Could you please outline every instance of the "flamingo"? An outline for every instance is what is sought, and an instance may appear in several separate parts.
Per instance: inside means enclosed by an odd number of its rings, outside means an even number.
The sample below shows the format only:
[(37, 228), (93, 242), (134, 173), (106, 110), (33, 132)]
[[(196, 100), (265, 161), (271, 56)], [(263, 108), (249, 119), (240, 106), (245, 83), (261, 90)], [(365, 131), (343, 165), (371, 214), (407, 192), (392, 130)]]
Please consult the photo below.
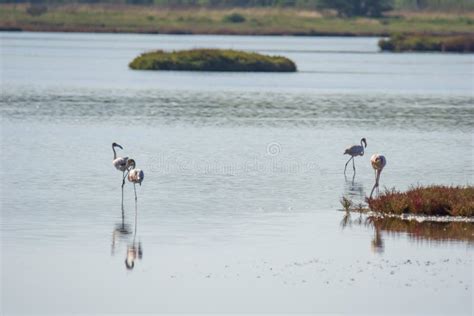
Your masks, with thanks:
[(124, 148), (120, 145), (114, 142), (113, 144), (112, 142), (112, 147), (114, 155), (112, 163), (116, 169), (123, 172), (122, 191), (125, 184), (125, 173), (127, 170), (127, 165), (128, 157), (117, 157), (117, 154), (115, 150), (115, 147), (117, 147), (121, 149), (123, 149)]
[(360, 142), (361, 145), (354, 145), (350, 147), (345, 150), (344, 155), (347, 154), (351, 156), (351, 158), (347, 161), (345, 165), (344, 174), (346, 174), (346, 169), (348, 164), (352, 159), (353, 163), (354, 176), (356, 171), (355, 168), (354, 157), (359, 156), (363, 156), (364, 154), (364, 148), (368, 147), (367, 146), (366, 138), (362, 138)]
[(371, 164), (374, 169), (375, 173), (375, 183), (373, 187), (370, 196), (371, 199), (375, 188), (377, 188), (377, 192), (378, 191), (379, 183), (380, 176), (382, 171), (386, 164), (386, 158), (382, 155), (378, 154), (374, 154), (371, 158)]
[(135, 201), (137, 201), (136, 186), (137, 182), (141, 187), (141, 184), (144, 179), (144, 172), (140, 169), (135, 169), (136, 165), (135, 161), (133, 159), (129, 159), (127, 163), (128, 175), (128, 181), (134, 183)]

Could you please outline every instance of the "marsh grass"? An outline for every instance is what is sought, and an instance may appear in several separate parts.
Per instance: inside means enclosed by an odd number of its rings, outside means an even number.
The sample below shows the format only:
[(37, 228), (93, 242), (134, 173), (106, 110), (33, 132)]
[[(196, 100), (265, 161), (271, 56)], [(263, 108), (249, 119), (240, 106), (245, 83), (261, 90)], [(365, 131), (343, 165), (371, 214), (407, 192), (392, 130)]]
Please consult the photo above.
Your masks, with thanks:
[(425, 187), (414, 187), (405, 192), (396, 191), (395, 189), (387, 190), (377, 197), (372, 199), (367, 199), (369, 209), (374, 212), (384, 214), (395, 214), (399, 215), (406, 214), (436, 216), (465, 216), (470, 217), (474, 216), (474, 186), (469, 186), (463, 187), (437, 186), (436, 185)]
[(145, 53), (137, 57), (129, 64), (130, 68), (137, 70), (173, 70), (196, 71), (211, 71), (266, 72), (292, 72), (296, 71), (296, 65), (292, 61), (285, 57), (279, 56), (269, 56), (256, 53), (221, 49), (194, 49), (190, 50), (176, 51), (171, 52), (157, 51)]

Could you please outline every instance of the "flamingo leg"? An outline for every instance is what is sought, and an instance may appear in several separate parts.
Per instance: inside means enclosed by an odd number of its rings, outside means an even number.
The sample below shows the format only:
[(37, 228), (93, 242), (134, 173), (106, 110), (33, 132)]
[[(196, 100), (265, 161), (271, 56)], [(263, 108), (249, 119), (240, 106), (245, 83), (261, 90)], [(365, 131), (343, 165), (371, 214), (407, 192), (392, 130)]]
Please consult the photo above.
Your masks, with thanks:
[(123, 197), (123, 190), (125, 183), (125, 171), (123, 171), (122, 182), (121, 189), (122, 187), (122, 199)]
[(135, 198), (135, 202), (137, 202), (137, 196), (136, 189), (136, 185), (134, 182), (134, 188)]
[(122, 187), (121, 194), (122, 192), (121, 197), (121, 201), (122, 215), (123, 213), (123, 201), (124, 197), (123, 186)]
[(355, 159), (352, 160), (353, 164), (353, 166), (354, 176), (356, 172), (355, 165)]
[(124, 226), (124, 216), (125, 218), (124, 213), (123, 198), (123, 190), (122, 193), (122, 208), (121, 206), (122, 212), (122, 229)]
[(345, 165), (344, 174), (346, 173), (346, 169), (348, 164), (350, 161), (350, 160), (354, 158), (352, 155), (351, 158), (347, 161)]

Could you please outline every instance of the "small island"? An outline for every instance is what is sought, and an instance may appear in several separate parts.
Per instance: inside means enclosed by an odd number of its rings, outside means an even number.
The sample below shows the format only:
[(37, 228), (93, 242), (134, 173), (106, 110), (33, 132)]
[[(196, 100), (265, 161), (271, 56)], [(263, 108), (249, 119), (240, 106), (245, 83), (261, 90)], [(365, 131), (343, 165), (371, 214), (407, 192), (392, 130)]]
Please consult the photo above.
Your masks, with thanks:
[(166, 52), (161, 50), (144, 53), (134, 59), (129, 65), (130, 68), (136, 70), (167, 70), (190, 71), (210, 71), (233, 72), (295, 72), (297, 69), (295, 63), (286, 57), (278, 56), (269, 56), (251, 52), (223, 49), (194, 49), (188, 50)]
[(367, 208), (362, 205), (355, 206), (352, 201), (345, 197), (341, 198), (341, 203), (346, 211), (370, 212), (375, 214), (386, 215), (396, 215), (400, 216), (409, 215), (436, 216), (447, 216), (474, 217), (474, 186), (451, 186), (433, 185), (425, 187), (414, 187), (405, 192), (400, 192), (394, 189), (385, 191), (376, 197), (367, 199)]
[(461, 53), (474, 52), (474, 35), (470, 34), (466, 35), (440, 36), (434, 35), (427, 35), (423, 34), (419, 35), (412, 35), (399, 34), (391, 36), (389, 39), (381, 39), (378, 44), (382, 51), (403, 52), (407, 51), (444, 52), (456, 52)]
[(387, 190), (375, 199), (369, 199), (368, 204), (371, 211), (382, 213), (396, 214), (400, 215), (405, 214), (435, 216), (463, 216), (470, 217), (474, 216), (474, 186), (458, 187), (434, 185), (426, 187), (415, 187), (405, 192), (399, 192), (395, 190)]

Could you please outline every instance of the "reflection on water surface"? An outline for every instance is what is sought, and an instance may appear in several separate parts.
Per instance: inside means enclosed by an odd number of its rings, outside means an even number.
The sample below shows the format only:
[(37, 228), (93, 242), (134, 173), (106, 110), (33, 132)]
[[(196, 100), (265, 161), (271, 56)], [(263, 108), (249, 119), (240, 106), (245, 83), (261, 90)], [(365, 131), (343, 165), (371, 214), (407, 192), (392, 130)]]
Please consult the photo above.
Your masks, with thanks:
[(386, 235), (394, 237), (408, 236), (408, 240), (419, 242), (439, 243), (456, 241), (457, 242), (463, 242), (470, 246), (474, 245), (474, 222), (446, 222), (423, 220), (406, 220), (398, 217), (368, 216), (361, 213), (345, 212), (340, 223), (341, 227), (345, 228), (354, 225), (369, 227), (374, 230), (374, 236), (371, 242), (372, 248), (377, 252), (383, 252), (384, 248), (383, 236)]

